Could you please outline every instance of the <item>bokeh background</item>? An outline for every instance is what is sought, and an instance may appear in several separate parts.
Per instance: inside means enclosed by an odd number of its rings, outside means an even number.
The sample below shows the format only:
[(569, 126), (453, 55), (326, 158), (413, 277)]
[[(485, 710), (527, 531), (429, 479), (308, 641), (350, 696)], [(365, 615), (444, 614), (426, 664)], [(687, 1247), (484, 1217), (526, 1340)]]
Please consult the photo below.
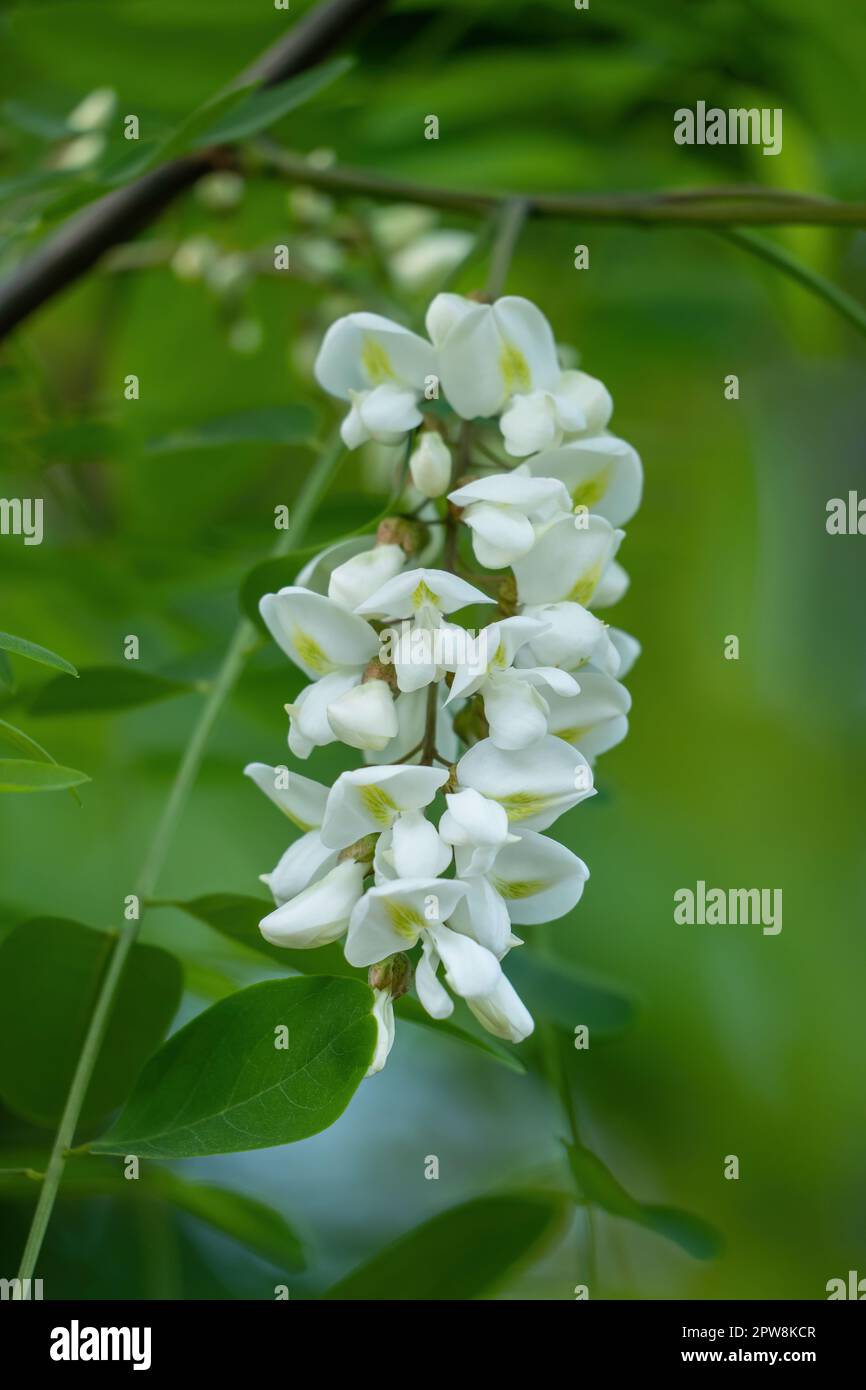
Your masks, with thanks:
[[(597, 1218), (599, 1294), (613, 1298), (822, 1298), (827, 1280), (865, 1266), (863, 1008), (864, 538), (826, 535), (826, 500), (866, 488), (863, 448), (863, 340), (825, 305), (713, 231), (534, 221), (525, 228), (506, 286), (540, 303), (558, 336), (615, 395), (614, 428), (643, 455), (647, 492), (620, 554), (633, 583), (614, 620), (641, 638), (630, 738), (599, 763), (600, 795), (559, 822), (556, 833), (588, 862), (593, 876), (578, 910), (546, 931), (550, 951), (634, 994), (640, 1007), (629, 1030), (574, 1057), (584, 1137), (637, 1196), (698, 1211), (725, 1234), (725, 1253), (707, 1264), (615, 1218)], [(236, 618), (240, 580), (273, 543), (273, 506), (294, 499), (316, 453), (271, 439), (205, 447), (199, 427), (227, 414), (312, 405), (321, 439), (336, 417), (309, 370), (323, 328), (340, 312), (372, 306), (416, 323), (445, 274), (417, 244), (432, 229), (479, 233), (478, 219), (428, 213), (414, 224), (358, 197), (330, 203), (296, 190), (247, 152), (241, 189), (195, 192), (12, 338), (2, 354), (0, 496), (44, 495), (47, 539), (39, 548), (0, 538), (0, 627), (56, 649), (80, 666), (120, 662), (124, 635), (139, 634), (143, 670), (195, 681), (213, 673)], [(607, 192), (744, 182), (862, 199), (866, 17), (841, 0), (607, 1), (580, 13), (567, 1), (401, 0), (352, 44), (356, 68), (269, 133), (288, 150), (405, 177), (472, 188)], [(461, 1199), (558, 1166), (563, 1119), (535, 1071), (521, 1078), (424, 1031), (403, 1026), (390, 1061), (331, 1131), (290, 1148), (192, 1162), (182, 1171), (263, 1197), (302, 1231), (312, 1250), (311, 1274), (292, 1279), (293, 1298), (341, 1274), (394, 1236)], [(283, 31), (285, 13), (235, 0), (60, 0), (5, 6), (0, 251), (6, 270), (74, 203), (97, 193), (86, 166), (67, 203), (15, 182), (63, 157), (65, 116), (91, 91), (108, 86), (148, 130), (173, 127)], [(0, 908), (4, 929), (38, 913), (104, 926), (116, 922), (199, 705), (196, 693), (125, 712), (40, 718), (26, 704), (48, 674), (18, 662), (21, 687), (0, 708), (67, 764), (91, 773), (80, 810), (68, 796), (0, 797)], [(286, 845), (281, 821), (240, 772), (248, 759), (281, 762), (295, 674), (272, 646), (257, 654), (218, 726), (160, 884), (162, 896), (253, 892)], [(150, 1218), (108, 1198), (62, 1200), (45, 1251), (52, 1296), (260, 1297), (276, 1275), (256, 1257), (183, 1217)], [(258, 972), (253, 959), (177, 911), (148, 915), (142, 937), (178, 952), (188, 973), (182, 1018)], [(672, 140), (674, 108), (697, 102), (784, 108), (784, 152), (775, 159), (752, 147), (680, 148)], [(782, 888), (785, 927), (773, 938), (750, 926), (675, 926), (672, 894), (700, 879), (717, 886)], [(372, 450), (347, 460), (313, 521), (311, 540), (337, 536), (378, 512), (387, 468)], [(798, 229), (766, 234), (856, 296), (866, 299), (866, 237), (859, 231)], [(585, 1270), (578, 1228), (504, 1286), (503, 1297), (566, 1299)], [(2, 1271), (15, 1272), (29, 1206), (3, 1203)], [(290, 245), (293, 271), (269, 275), (266, 260), (276, 242)], [(481, 249), (453, 283), (468, 292), (485, 278)], [(304, 769), (328, 782), (342, 765), (325, 749)], [(140, 377), (141, 399), (123, 401), (123, 378)], [(589, 245), (590, 269), (573, 269), (575, 244)], [(439, 1155), (440, 1180), (425, 1181), (423, 1159)], [(439, 141), (422, 138), (428, 113), (440, 117)], [(724, 377), (739, 376), (740, 400), (725, 400)], [(728, 634), (740, 637), (739, 661), (723, 659)], [(740, 1156), (739, 1181), (722, 1177), (729, 1154)], [(19, 1121), (4, 1117), (8, 1145), (21, 1140)]]

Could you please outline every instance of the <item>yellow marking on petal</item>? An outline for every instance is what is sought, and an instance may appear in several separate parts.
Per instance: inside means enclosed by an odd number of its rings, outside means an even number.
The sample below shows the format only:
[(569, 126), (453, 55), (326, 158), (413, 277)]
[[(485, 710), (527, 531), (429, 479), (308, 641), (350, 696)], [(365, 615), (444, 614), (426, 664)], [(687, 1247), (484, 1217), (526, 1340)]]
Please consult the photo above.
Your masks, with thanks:
[(610, 471), (609, 465), (593, 477), (576, 486), (572, 493), (572, 501), (575, 507), (581, 506), (590, 508), (602, 498), (607, 491)]
[(575, 743), (590, 731), (592, 726), (583, 726), (564, 729), (557, 732), (555, 736), (569, 743)]
[(412, 603), (414, 608), (418, 609), (426, 603), (428, 603), (438, 607), (440, 601), (438, 596), (427, 586), (426, 581), (421, 580), (412, 595)]
[(488, 669), (505, 669), (508, 665), (507, 655), (504, 643), (500, 642), (496, 652), (492, 660), (489, 664)]
[(360, 799), (364, 808), (374, 821), (386, 828), (391, 825), (399, 809), (390, 796), (379, 786), (374, 783), (358, 788)]
[(396, 378), (388, 353), (381, 343), (369, 336), (364, 336), (361, 357), (362, 366), (369, 381), (375, 386)]
[(419, 933), (427, 924), (422, 916), (415, 908), (391, 898), (384, 898), (383, 902), (391, 925), (397, 934), (409, 941), (415, 942)]
[(599, 582), (602, 567), (600, 560), (583, 574), (566, 596), (566, 601), (571, 601), (585, 606), (592, 596)]
[(549, 885), (548, 880), (508, 880), (493, 878), (493, 885), (503, 897), (513, 899), (525, 899), (545, 890)]
[(331, 673), (337, 668), (312, 635), (295, 626), (292, 632), (292, 640), (301, 662), (319, 676)]
[(499, 360), (499, 367), (502, 375), (506, 393), (510, 395), (516, 392), (528, 392), (532, 386), (531, 372), (525, 357), (513, 343), (504, 341)]
[(505, 796), (496, 798), (504, 808), (510, 821), (518, 821), (526, 819), (541, 812), (549, 805), (551, 798), (539, 794), (528, 792), (516, 792)]

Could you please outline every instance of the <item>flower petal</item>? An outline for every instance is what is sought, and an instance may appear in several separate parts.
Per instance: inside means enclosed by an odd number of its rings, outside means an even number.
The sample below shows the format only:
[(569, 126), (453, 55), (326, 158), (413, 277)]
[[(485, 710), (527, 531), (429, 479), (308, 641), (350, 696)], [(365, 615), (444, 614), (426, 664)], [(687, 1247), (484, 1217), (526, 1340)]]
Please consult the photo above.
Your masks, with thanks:
[(334, 867), (337, 861), (337, 852), (324, 847), (317, 829), (304, 834), (287, 849), (272, 872), (260, 875), (260, 880), (267, 885), (278, 904), (288, 901), (316, 882)]
[(458, 880), (412, 878), (384, 883), (369, 889), (352, 911), (345, 947), (345, 957), (350, 964), (360, 967), (372, 965), (398, 951), (405, 951), (414, 946), (423, 932), (445, 920), (465, 892), (465, 885)]
[(605, 434), (566, 444), (529, 460), (529, 466), (534, 475), (560, 479), (568, 490), (572, 506), (585, 506), (591, 511), (604, 517), (614, 526), (624, 525), (634, 514), (640, 505), (643, 476), (639, 455), (630, 445), (612, 435)]
[(352, 912), (362, 895), (366, 866), (346, 859), (312, 885), (265, 917), (259, 924), (262, 935), (272, 944), (300, 949), (308, 949), (333, 942), (345, 933)]
[(299, 668), (313, 680), (345, 667), (364, 665), (377, 653), (379, 643), (377, 633), (363, 618), (348, 612), (328, 598), (296, 586), (288, 586), (277, 593), (263, 595), (259, 605), (263, 620), (277, 643)]
[(504, 973), (501, 974), (494, 989), (484, 998), (475, 998), (467, 1000), (468, 1007), (485, 1029), (496, 1037), (518, 1044), (533, 1032), (534, 1021)]
[(473, 603), (492, 603), (490, 596), (447, 571), (418, 568), (398, 575), (384, 584), (357, 608), (358, 613), (385, 619), (399, 619), (414, 616), (423, 606), (428, 605), (445, 614)]
[(575, 749), (561, 740), (548, 735), (527, 749), (505, 752), (497, 748), (490, 739), (482, 740), (467, 751), (456, 766), (460, 787), (473, 787), (484, 795), (499, 802), (505, 809), (512, 828), (543, 830), (552, 824), (562, 813), (594, 793), (591, 770), (585, 758)]
[(484, 996), (494, 989), (501, 974), (501, 967), (495, 955), (470, 937), (440, 924), (427, 929), (444, 967), (447, 983), (454, 992), (464, 998)]
[(398, 732), (398, 722), (393, 694), (388, 684), (382, 680), (374, 679), (357, 685), (329, 703), (327, 710), (328, 723), (338, 739), (352, 748), (382, 751)]
[(331, 573), (328, 585), (328, 597), (343, 608), (352, 611), (387, 580), (395, 576), (405, 565), (406, 555), (401, 546), (394, 544), (381, 544), (357, 554), (341, 563)]
[(331, 848), (342, 849), (368, 834), (379, 832), (390, 827), (402, 811), (416, 810), (429, 804), (438, 790), (448, 779), (448, 770), (404, 764), (395, 766), (369, 767), (342, 773), (330, 790), (321, 829), (323, 842)]
[(562, 601), (576, 602), (585, 606), (593, 594), (603, 572), (616, 552), (623, 535), (621, 531), (614, 530), (604, 518), (593, 515), (560, 517), (539, 529), (535, 546), (529, 554), (513, 563), (520, 602), (532, 605)]
[(276, 805), (303, 831), (321, 827), (328, 795), (328, 789), (311, 779), (288, 770), (285, 766), (275, 767), (253, 761), (244, 768), (244, 772), (265, 794)]
[(505, 846), (497, 857), (492, 876), (492, 884), (505, 901), (511, 921), (517, 924), (538, 924), (556, 920), (570, 912), (580, 899), (589, 872), (585, 863), (564, 846), (548, 836), (524, 830), (520, 839)]

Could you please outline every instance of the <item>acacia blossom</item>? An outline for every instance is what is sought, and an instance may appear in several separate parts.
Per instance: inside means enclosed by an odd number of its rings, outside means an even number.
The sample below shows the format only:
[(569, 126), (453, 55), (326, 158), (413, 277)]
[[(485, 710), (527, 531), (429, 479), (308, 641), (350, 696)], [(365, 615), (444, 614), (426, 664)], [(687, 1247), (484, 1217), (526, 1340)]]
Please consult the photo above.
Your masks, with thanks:
[(440, 293), (428, 307), (426, 338), (376, 314), (354, 313), (331, 325), (320, 349), (315, 372), (324, 389), (351, 404), (341, 430), (346, 446), (406, 441), (407, 510), (382, 522), (374, 535), (348, 537), (310, 560), (293, 584), (260, 599), (261, 615), (271, 635), (308, 682), (289, 704), (289, 751), (304, 760), (329, 743), (361, 751), (366, 765), (346, 769), (328, 786), (286, 768), (250, 763), (246, 773), (302, 832), (264, 879), (276, 903), (259, 926), (269, 943), (304, 950), (342, 940), (348, 966), (368, 969), (379, 1036), (370, 1072), (381, 1070), (395, 1039), (393, 1001), (413, 983), (419, 1000), (432, 1019), (447, 1019), (461, 997), (485, 1031), (516, 1044), (533, 1032), (533, 1020), (508, 979), (508, 955), (524, 943), (513, 929), (538, 926), (571, 913), (583, 894), (590, 870), (576, 854), (548, 834), (564, 813), (594, 794), (594, 763), (626, 736), (631, 699), (623, 681), (639, 653), (639, 643), (598, 616), (625, 593), (629, 579), (616, 557), (641, 495), (643, 469), (635, 449), (609, 432), (612, 398), (597, 378), (561, 368), (552, 331), (542, 312), (526, 299), (509, 296), (488, 304)]

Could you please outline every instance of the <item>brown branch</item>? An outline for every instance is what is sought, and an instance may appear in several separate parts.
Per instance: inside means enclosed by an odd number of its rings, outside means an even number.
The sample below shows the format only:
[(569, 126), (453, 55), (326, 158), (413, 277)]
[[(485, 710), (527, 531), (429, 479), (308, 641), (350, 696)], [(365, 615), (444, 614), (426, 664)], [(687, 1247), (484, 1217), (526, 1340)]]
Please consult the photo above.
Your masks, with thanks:
[[(156, 220), (174, 199), (222, 161), (217, 151), (203, 151), (199, 154), (179, 158), (104, 196), (65, 223), (58, 232), (0, 284), (0, 340), (49, 299), (57, 295), (90, 269), (109, 249), (133, 237)], [(384, 0), (328, 0), (305, 15), (287, 35), (257, 59), (232, 85), (259, 80), (266, 86), (275, 85), (316, 64), (342, 43), (351, 28), (383, 6)]]
[(289, 153), (270, 140), (259, 139), (255, 146), (277, 172), (295, 181), (332, 192), (407, 202), (458, 212), (490, 215), (505, 205), (523, 205), (531, 216), (654, 225), (730, 226), (743, 225), (826, 225), (866, 227), (866, 203), (845, 203), (833, 199), (792, 191), (767, 189), (750, 185), (653, 193), (595, 194), (522, 194), (479, 191), (421, 184), (384, 176), (370, 170), (333, 166), (323, 169), (311, 167), (302, 157)]

